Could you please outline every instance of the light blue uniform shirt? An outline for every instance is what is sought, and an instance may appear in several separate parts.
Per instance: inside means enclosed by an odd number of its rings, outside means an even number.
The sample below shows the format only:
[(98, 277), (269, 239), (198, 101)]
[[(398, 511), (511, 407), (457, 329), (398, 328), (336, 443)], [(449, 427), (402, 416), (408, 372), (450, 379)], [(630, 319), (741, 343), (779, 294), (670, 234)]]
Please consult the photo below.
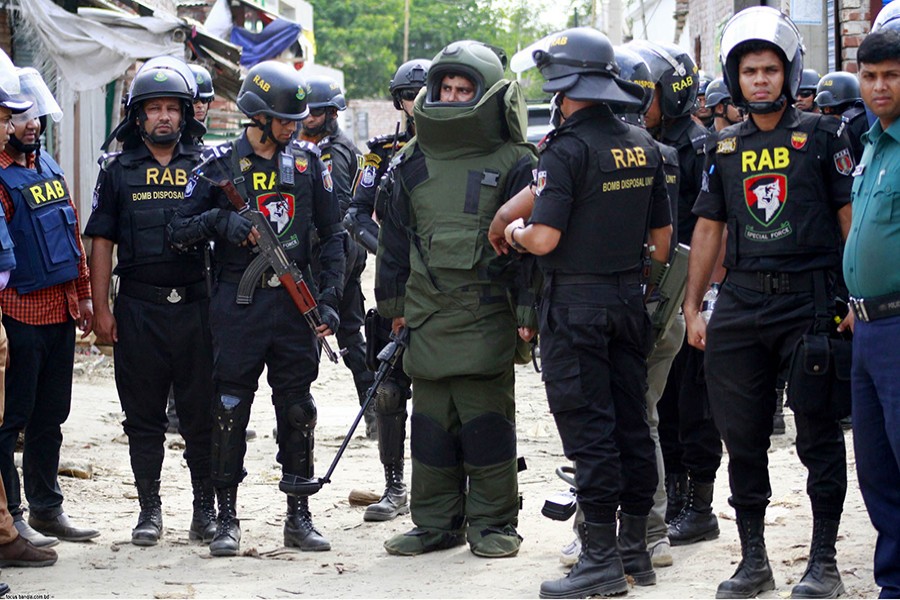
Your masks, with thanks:
[(852, 191), (852, 224), (846, 243), (843, 261), (843, 274), (851, 295), (858, 298), (869, 298), (900, 292), (900, 267), (897, 262), (900, 255), (900, 120), (895, 120), (885, 132), (878, 120), (864, 136), (865, 149), (855, 175)]

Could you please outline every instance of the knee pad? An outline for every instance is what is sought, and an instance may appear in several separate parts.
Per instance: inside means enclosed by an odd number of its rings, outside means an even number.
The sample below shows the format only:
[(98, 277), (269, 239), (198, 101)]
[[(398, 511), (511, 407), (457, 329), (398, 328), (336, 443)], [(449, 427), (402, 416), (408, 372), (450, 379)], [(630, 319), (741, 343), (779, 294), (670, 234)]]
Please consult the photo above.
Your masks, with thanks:
[(460, 431), (460, 440), (464, 462), (476, 467), (483, 467), (503, 463), (516, 458), (516, 435), (514, 423), (499, 413), (489, 412), (481, 415), (463, 424)]
[(433, 419), (420, 413), (413, 413), (411, 420), (412, 429), (410, 441), (412, 457), (425, 465), (437, 468), (451, 468), (459, 465), (461, 458), (459, 438), (447, 431)]
[(375, 412), (380, 415), (391, 415), (404, 412), (406, 407), (406, 403), (411, 391), (407, 388), (405, 389), (392, 379), (387, 379), (381, 385), (378, 390), (374, 400), (375, 404)]
[(313, 398), (310, 393), (305, 395), (286, 400), (286, 410), (287, 424), (291, 429), (305, 433), (314, 429), (317, 422), (317, 409)]

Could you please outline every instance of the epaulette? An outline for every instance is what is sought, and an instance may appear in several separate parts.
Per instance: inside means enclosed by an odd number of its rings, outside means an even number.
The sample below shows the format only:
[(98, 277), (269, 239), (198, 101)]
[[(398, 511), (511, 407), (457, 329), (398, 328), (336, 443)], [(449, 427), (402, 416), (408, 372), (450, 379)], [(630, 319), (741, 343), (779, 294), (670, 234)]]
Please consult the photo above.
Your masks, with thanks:
[(831, 134), (835, 137), (840, 137), (847, 125), (847, 121), (843, 119), (837, 119), (830, 116), (820, 115), (815, 127)]
[(292, 143), (292, 148), (302, 150), (311, 153), (317, 157), (321, 157), (321, 152), (318, 146), (308, 141), (302, 140), (294, 140)]
[(101, 169), (105, 171), (116, 161), (118, 157), (123, 152), (120, 151), (116, 152), (108, 152), (101, 154), (98, 160), (98, 163)]
[[(366, 143), (369, 149), (374, 152), (377, 149), (387, 147), (389, 148), (393, 146), (395, 138), (394, 134), (386, 134), (384, 135), (376, 136), (369, 139)], [(398, 141), (403, 142), (399, 138), (403, 136), (398, 136)]]
[(711, 135), (709, 134), (708, 130), (702, 129), (702, 132), (697, 135), (690, 138), (691, 144), (697, 154), (705, 154), (709, 148)]

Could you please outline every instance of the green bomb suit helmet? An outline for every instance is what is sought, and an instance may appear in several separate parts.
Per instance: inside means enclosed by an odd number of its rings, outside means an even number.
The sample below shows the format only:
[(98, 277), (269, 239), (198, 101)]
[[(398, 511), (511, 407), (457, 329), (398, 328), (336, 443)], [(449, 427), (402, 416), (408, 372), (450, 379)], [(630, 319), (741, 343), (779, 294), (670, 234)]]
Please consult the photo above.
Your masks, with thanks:
[[(500, 57), (491, 47), (481, 42), (469, 40), (450, 43), (433, 60), (426, 76), (426, 87), (425, 106), (451, 106), (456, 107), (477, 105), (488, 91), (504, 78), (504, 70)], [(441, 82), (446, 75), (461, 75), (472, 81), (475, 87), (475, 95), (471, 101), (464, 103), (440, 103)]]
[(690, 114), (695, 106), (699, 88), (699, 72), (693, 60), (684, 50), (673, 44), (634, 39), (625, 46), (640, 55), (648, 65), (654, 85), (659, 85), (659, 105), (662, 116), (667, 119), (675, 119)]
[(243, 81), (236, 102), (239, 109), (248, 117), (263, 115), (268, 117), (294, 121), (300, 121), (308, 116), (307, 97), (310, 90), (299, 72), (287, 64), (271, 60), (259, 63), (250, 69)]
[(595, 29), (584, 27), (565, 30), (550, 37), (548, 48), (535, 50), (533, 54), (534, 61), (547, 82), (542, 87), (543, 91), (551, 93), (561, 93), (574, 100), (604, 103), (617, 106), (622, 110), (636, 111), (641, 109), (645, 99), (644, 89), (640, 85), (620, 78), (614, 48), (606, 36)]
[[(762, 6), (756, 6), (742, 10), (728, 21), (723, 30), (720, 45), (720, 60), (723, 67), (724, 80), (736, 105), (748, 109), (752, 112), (762, 114), (779, 110), (786, 102), (795, 103), (803, 72), (803, 58), (804, 48), (799, 30), (787, 16), (772, 7)], [(782, 93), (784, 97), (774, 102), (756, 103), (747, 102), (741, 93), (738, 75), (738, 67), (746, 45), (751, 42), (765, 42), (778, 54), (784, 65), (785, 76)]]
[(816, 89), (815, 103), (822, 108), (830, 107), (838, 108), (846, 105), (851, 105), (862, 102), (859, 82), (855, 74), (844, 71), (835, 71), (827, 74), (821, 78)]

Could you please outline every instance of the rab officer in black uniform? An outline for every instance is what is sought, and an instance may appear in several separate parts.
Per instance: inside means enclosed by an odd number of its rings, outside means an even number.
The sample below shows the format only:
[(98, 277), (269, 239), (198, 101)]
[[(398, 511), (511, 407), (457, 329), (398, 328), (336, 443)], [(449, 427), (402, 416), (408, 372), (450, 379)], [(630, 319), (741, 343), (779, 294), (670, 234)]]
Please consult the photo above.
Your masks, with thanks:
[[(656, 579), (646, 545), (647, 522), (657, 484), (655, 451), (647, 420), (644, 394), (647, 380), (647, 358), (654, 344), (653, 333), (643, 301), (643, 269), (650, 259), (643, 250), (649, 241), (654, 259), (667, 261), (672, 226), (661, 153), (649, 133), (616, 119), (610, 106), (640, 108), (645, 96), (641, 86), (619, 78), (613, 47), (604, 35), (588, 27), (563, 31), (549, 41), (549, 51), (536, 50), (534, 60), (547, 80), (543, 91), (558, 93), (564, 124), (552, 133), (537, 168), (535, 205), (527, 227), (518, 219), (506, 226), (506, 240), (514, 249), (535, 254), (545, 280), (540, 317), (541, 353), (548, 400), (568, 458), (575, 462), (578, 499), (586, 520), (579, 528), (583, 552), (567, 577), (541, 584), (540, 598), (581, 598), (593, 595), (613, 595), (627, 591), (626, 572), (640, 585), (651, 585)], [(618, 540), (616, 534), (616, 515), (621, 508)]]
[(168, 227), (174, 243), (186, 246), (213, 239), (217, 284), (209, 306), (215, 357), (213, 415), (212, 478), (219, 506), (217, 529), (209, 550), (213, 556), (233, 556), (239, 553), (241, 533), (236, 506), (237, 487), (244, 477), (245, 433), (260, 375), (266, 367), (276, 415), (278, 455), (284, 477), (278, 488), (288, 494), (283, 544), (311, 551), (330, 550), (330, 543), (314, 528), (307, 497), (291, 493), (293, 480), (313, 478), (314, 429), (318, 412), (309, 387), (318, 375), (319, 356), (316, 335), (329, 335), (338, 329), (338, 309), (344, 269), (343, 228), (329, 173), (320, 160), (318, 148), (306, 142), (291, 141), (299, 122), (307, 115), (307, 86), (298, 72), (286, 64), (267, 60), (250, 69), (241, 86), (236, 105), (251, 121), (243, 133), (228, 149), (205, 151), (203, 173), (214, 179), (230, 178), (243, 198), (267, 216), (289, 258), (307, 274), (310, 256), (310, 230), (315, 227), (320, 245), (319, 309), (324, 323), (313, 333), (270, 268), (253, 285), (251, 304), (237, 304), (238, 285), (256, 254), (252, 248), (258, 236), (248, 220), (238, 214), (221, 188), (195, 176), (188, 182), (185, 201)]
[[(215, 528), (214, 496), (210, 476), (212, 377), (212, 344), (208, 321), (208, 288), (202, 251), (177, 252), (167, 240), (166, 225), (184, 198), (184, 188), (201, 152), (192, 140), (202, 134), (205, 128), (194, 119), (191, 74), (186, 64), (183, 72), (161, 67), (143, 67), (134, 78), (126, 104), (126, 117), (114, 133), (125, 149), (117, 155), (105, 154), (101, 160), (101, 171), (95, 189), (93, 210), (84, 234), (92, 237), (91, 279), (95, 312), (95, 332), (100, 339), (114, 344), (116, 387), (126, 417), (124, 423), (141, 510), (131, 541), (137, 545), (156, 545), (162, 533), (160, 481), (167, 425), (166, 406), (169, 388), (173, 386), (194, 494), (194, 510), (189, 539), (210, 541)], [(119, 287), (114, 314), (108, 306), (114, 247), (117, 243)]]
[[(400, 65), (390, 82), (389, 89), (395, 108), (405, 116), (403, 130), (399, 126), (394, 134), (375, 137), (367, 141), (369, 151), (364, 157), (362, 172), (352, 200), (343, 221), (352, 238), (367, 251), (373, 254), (377, 251), (379, 227), (372, 215), (381, 220), (387, 216), (386, 203), (389, 197), (388, 182), (382, 180), (394, 156), (415, 134), (413, 115), (415, 97), (425, 84), (431, 61), (424, 59), (414, 59)], [(380, 500), (368, 506), (364, 514), (365, 521), (386, 521), (409, 512), (408, 492), (404, 480), (404, 449), (408, 414), (406, 404), (411, 395), (411, 381), (402, 370), (396, 370), (381, 386), (374, 402), (380, 460), (383, 464), (385, 476), (385, 489)], [(390, 340), (391, 320), (380, 317), (374, 309), (367, 316), (367, 344), (375, 346), (368, 349), (369, 356), (375, 355)]]
[[(338, 82), (331, 78), (317, 76), (306, 78), (309, 89), (307, 100), (310, 115), (303, 120), (299, 138), (316, 145), (320, 151), (322, 160), (331, 175), (335, 196), (343, 216), (349, 208), (361, 161), (361, 155), (353, 142), (338, 125), (337, 112), (347, 110), (346, 100)], [(361, 275), (366, 265), (366, 252), (361, 246), (346, 236), (346, 262), (342, 295), (339, 310), (340, 326), (336, 334), (338, 345), (344, 352), (343, 361), (352, 374), (360, 403), (364, 401), (365, 396), (374, 379), (374, 373), (366, 366), (366, 341), (362, 333), (365, 321), (365, 309), (361, 281)], [(365, 417), (367, 438), (375, 438), (374, 404), (370, 404)], [(314, 259), (314, 273), (319, 269)]]
[[(774, 8), (753, 6), (735, 15), (723, 30), (720, 55), (727, 85), (736, 104), (749, 110), (749, 120), (719, 131), (715, 152), (709, 156), (702, 190), (693, 211), (699, 217), (693, 237), (684, 310), (690, 344), (705, 351), (705, 365), (711, 408), (728, 451), (731, 492), (729, 502), (735, 509), (743, 556), (734, 576), (718, 585), (717, 598), (747, 598), (776, 587), (765, 549), (764, 518), (771, 493), (767, 456), (773, 425), (776, 378), (787, 370), (796, 341), (810, 331), (816, 318), (816, 296), (825, 304), (829, 289), (828, 274), (839, 266), (840, 232), (846, 237), (851, 217), (850, 196), (854, 163), (842, 121), (793, 108), (802, 72), (802, 40), (793, 22)], [(838, 421), (817, 411), (802, 411), (795, 408), (797, 454), (808, 470), (807, 490), (813, 512), (813, 532), (808, 567), (791, 594), (796, 598), (832, 598), (844, 591), (835, 559), (835, 542), (847, 487), (844, 439)], [(728, 273), (708, 326), (699, 313), (726, 226), (727, 232), (725, 263)]]

